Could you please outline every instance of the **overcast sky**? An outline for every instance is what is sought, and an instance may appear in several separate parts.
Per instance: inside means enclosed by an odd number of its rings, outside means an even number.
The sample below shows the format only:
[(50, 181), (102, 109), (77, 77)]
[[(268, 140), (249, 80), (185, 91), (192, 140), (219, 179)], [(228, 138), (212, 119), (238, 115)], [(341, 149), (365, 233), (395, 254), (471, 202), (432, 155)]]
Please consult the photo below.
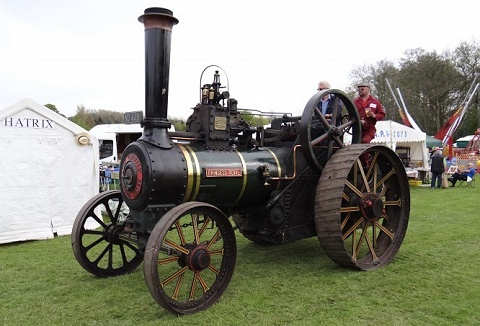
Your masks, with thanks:
[[(301, 1), (277, 1), (245, 0), (237, 1), (159, 0), (155, 1), (125, 0), (0, 0), (0, 110), (28, 97), (41, 104), (53, 103), (60, 112), (68, 116), (74, 115), (79, 104), (89, 109), (124, 111), (144, 110), (144, 27), (137, 19), (145, 8), (157, 6), (170, 9), (180, 22), (173, 28), (170, 76), (169, 105), (169, 116), (186, 118), (199, 100), (200, 74), (207, 65), (218, 65), (227, 73), (230, 95), (238, 100), (240, 108), (287, 112), (301, 114), (309, 98), (315, 93), (319, 80), (328, 80), (334, 88), (344, 89), (352, 83), (349, 75), (352, 69), (384, 59), (395, 61), (401, 58), (406, 50), (420, 47), (428, 51), (452, 50), (462, 42), (480, 41), (480, 22), (477, 2), (472, 0), (447, 1), (443, 0)], [(201, 83), (210, 83), (213, 76), (209, 73)], [(227, 78), (222, 75), (222, 84), (227, 87)]]

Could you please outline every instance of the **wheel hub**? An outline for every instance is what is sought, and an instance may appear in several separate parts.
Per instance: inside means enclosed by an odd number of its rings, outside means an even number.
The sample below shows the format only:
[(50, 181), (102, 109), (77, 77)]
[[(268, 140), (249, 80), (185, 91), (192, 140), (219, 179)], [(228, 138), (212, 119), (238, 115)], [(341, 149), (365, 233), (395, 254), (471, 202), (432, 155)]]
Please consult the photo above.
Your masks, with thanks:
[(360, 208), (363, 214), (366, 219), (372, 221), (377, 220), (381, 217), (384, 212), (384, 205), (382, 199), (378, 197), (378, 195), (371, 193), (367, 193), (362, 196)]
[(203, 246), (198, 246), (191, 250), (189, 254), (187, 255), (186, 259), (188, 266), (192, 271), (199, 272), (203, 270), (209, 266), (211, 261), (211, 258), (209, 253), (206, 247), (202, 245)]
[(329, 135), (334, 137), (336, 136), (340, 136), (340, 129), (335, 126), (332, 126), (329, 131), (328, 130)]
[(104, 236), (107, 241), (111, 243), (116, 245), (120, 244), (120, 234), (123, 232), (124, 228), (122, 225), (109, 224), (107, 227), (104, 231)]

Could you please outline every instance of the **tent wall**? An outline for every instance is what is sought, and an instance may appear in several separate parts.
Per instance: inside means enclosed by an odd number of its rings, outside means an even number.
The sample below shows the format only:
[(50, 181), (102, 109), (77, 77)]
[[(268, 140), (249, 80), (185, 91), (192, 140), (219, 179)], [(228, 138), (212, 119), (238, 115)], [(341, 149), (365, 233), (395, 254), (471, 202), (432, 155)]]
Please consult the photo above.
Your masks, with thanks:
[[(30, 100), (24, 100), (0, 112), (0, 200), (0, 243), (28, 240), (51, 238), (56, 234), (63, 235), (70, 234), (76, 215), (83, 205), (98, 192), (98, 141), (91, 136), (87, 145), (78, 143), (77, 135), (88, 132), (45, 107)], [(46, 122), (42, 127), (41, 123), (33, 124), (33, 120)]]

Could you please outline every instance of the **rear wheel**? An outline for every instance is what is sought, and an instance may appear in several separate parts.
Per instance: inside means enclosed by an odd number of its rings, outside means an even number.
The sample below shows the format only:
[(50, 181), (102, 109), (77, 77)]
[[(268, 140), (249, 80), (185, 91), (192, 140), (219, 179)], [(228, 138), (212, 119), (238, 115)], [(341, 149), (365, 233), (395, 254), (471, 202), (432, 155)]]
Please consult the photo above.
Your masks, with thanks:
[(348, 146), (338, 151), (327, 164), (320, 178), (315, 201), (315, 223), (318, 236), (323, 249), (332, 260), (341, 265), (363, 270), (370, 270), (387, 264), (393, 260), (400, 247), (405, 236), (408, 223), (410, 207), (410, 195), (407, 177), (402, 163), (395, 152), (384, 146), (367, 144)]

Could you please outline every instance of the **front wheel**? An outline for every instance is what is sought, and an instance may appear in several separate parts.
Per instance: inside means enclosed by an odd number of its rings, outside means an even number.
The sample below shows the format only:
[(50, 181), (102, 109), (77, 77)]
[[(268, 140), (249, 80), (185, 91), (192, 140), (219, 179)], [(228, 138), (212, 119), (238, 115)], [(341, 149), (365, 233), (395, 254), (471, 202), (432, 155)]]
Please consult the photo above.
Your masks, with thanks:
[(107, 191), (99, 194), (90, 199), (81, 209), (76, 218), (73, 227), (71, 237), (72, 246), (75, 257), (81, 266), (87, 271), (97, 276), (105, 277), (122, 275), (134, 271), (141, 263), (143, 259), (143, 255), (139, 249), (136, 234), (132, 232), (126, 232), (125, 227), (125, 220), (130, 213), (128, 206), (125, 203), (119, 191)]
[(217, 301), (222, 295), (229, 283), (233, 273), (236, 261), (236, 241), (234, 232), (229, 220), (219, 209), (209, 204), (197, 202), (188, 202), (175, 207), (167, 212), (156, 224), (147, 243), (144, 262), (144, 275), (149, 290), (154, 299), (163, 307), (170, 311), (181, 315), (194, 313), (206, 309)]

